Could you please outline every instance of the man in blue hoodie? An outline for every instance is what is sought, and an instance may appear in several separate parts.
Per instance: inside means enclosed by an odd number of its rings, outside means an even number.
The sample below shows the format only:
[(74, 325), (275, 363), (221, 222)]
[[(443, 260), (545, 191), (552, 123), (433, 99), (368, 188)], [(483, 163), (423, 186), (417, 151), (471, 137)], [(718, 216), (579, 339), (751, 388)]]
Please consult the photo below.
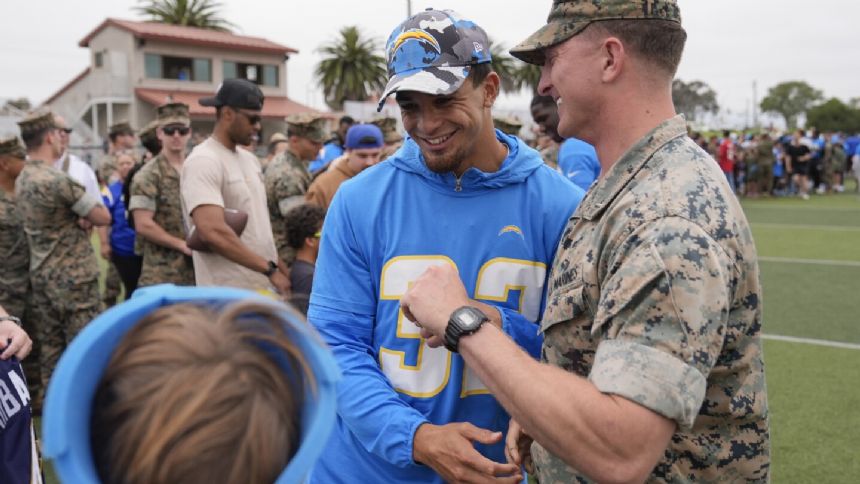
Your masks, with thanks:
[(537, 357), (541, 342), (535, 323), (542, 313), (547, 271), (566, 223), (584, 192), (544, 164), (539, 154), (518, 140), (494, 129), (491, 110), (499, 91), (499, 76), (490, 69), (489, 43), (483, 29), (449, 11), (426, 10), (408, 19), (395, 29), (387, 43), (389, 82), (380, 102), (395, 93), (409, 137), (397, 154), (342, 184), (325, 218), (308, 318), (331, 347), (344, 375), (338, 389), (339, 417), (335, 432), (311, 477), (312, 482), (441, 482), (496, 479), (500, 482), (519, 482), (519, 469), (505, 462), (502, 439), (510, 418), (459, 356), (443, 348), (427, 348), (416, 327), (400, 311), (399, 299), (418, 276), (431, 265), (448, 264), (456, 268), (475, 305), (518, 344)]

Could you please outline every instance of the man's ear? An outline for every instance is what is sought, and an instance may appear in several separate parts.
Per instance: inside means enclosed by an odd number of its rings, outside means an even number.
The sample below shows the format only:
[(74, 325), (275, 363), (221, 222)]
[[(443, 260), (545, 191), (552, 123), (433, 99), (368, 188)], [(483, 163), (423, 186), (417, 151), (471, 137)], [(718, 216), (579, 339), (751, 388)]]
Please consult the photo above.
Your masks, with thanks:
[(493, 105), (500, 92), (500, 83), (501, 81), (499, 75), (495, 72), (490, 72), (487, 76), (483, 83), (484, 102), (483, 106), (486, 108), (492, 108)]
[(603, 42), (601, 49), (603, 56), (603, 61), (601, 79), (603, 82), (610, 83), (616, 81), (623, 71), (627, 62), (627, 53), (621, 40), (616, 37), (607, 37)]

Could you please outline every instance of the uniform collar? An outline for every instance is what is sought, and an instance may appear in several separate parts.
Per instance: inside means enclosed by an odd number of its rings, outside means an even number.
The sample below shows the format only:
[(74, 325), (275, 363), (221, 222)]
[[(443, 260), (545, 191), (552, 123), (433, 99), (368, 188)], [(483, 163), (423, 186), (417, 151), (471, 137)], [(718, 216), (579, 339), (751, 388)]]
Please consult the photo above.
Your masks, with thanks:
[(685, 120), (682, 115), (677, 115), (663, 122), (642, 138), (631, 148), (614, 164), (610, 167), (605, 176), (593, 185), (582, 202), (575, 216), (583, 219), (592, 220), (600, 214), (604, 209), (651, 159), (656, 152), (673, 139), (686, 135), (687, 129)]

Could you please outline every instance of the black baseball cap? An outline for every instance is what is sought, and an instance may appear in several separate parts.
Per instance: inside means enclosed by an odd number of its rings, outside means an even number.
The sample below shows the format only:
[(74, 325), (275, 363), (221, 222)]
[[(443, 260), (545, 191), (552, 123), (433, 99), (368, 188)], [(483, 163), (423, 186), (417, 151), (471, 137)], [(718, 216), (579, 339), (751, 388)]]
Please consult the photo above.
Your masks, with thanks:
[(227, 106), (241, 109), (258, 110), (262, 110), (264, 101), (264, 95), (258, 86), (252, 82), (244, 79), (227, 79), (220, 84), (214, 97), (200, 98), (198, 103), (203, 106), (212, 107), (220, 107)]

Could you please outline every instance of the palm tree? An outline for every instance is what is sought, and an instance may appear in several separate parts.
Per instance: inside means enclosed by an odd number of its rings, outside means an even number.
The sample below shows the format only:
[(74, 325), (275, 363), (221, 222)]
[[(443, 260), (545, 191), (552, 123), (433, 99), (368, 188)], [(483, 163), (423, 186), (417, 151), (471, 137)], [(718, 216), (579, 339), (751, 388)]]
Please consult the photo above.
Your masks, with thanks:
[(339, 37), (330, 43), (320, 47), (317, 51), (324, 55), (323, 60), (317, 65), (315, 74), (323, 89), (326, 103), (334, 110), (342, 110), (344, 101), (366, 101), (373, 91), (381, 92), (385, 87), (387, 80), (386, 60), (381, 54), (377, 39), (363, 37), (357, 26), (346, 26), (340, 30)]
[(499, 76), (501, 80), (501, 87), (502, 91), (510, 93), (519, 91), (521, 87), (517, 85), (517, 79), (516, 75), (517, 71), (516, 60), (508, 54), (505, 46), (490, 39), (489, 41), (490, 47), (490, 53), (492, 58), (491, 65), (493, 69)]
[(220, 2), (212, 0), (139, 0), (139, 5), (133, 9), (139, 13), (148, 16), (150, 21), (168, 24), (195, 27), (219, 31), (228, 32), (237, 26), (218, 15), (222, 6)]
[(516, 69), (515, 76), (517, 90), (527, 88), (532, 92), (536, 94), (541, 74), (541, 66), (528, 63), (520, 62)]

